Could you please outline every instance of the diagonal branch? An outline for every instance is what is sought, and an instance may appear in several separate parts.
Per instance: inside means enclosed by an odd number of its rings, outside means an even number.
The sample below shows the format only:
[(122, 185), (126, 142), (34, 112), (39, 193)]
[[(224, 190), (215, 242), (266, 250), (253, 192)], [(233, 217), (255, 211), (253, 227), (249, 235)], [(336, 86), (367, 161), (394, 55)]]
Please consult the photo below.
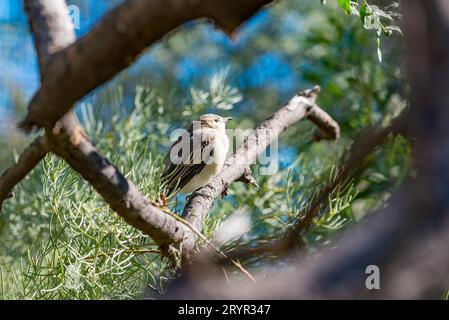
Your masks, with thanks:
[[(144, 49), (187, 21), (204, 17), (210, 18), (226, 31), (230, 33), (263, 6), (267, 4), (273, 0), (195, 0), (167, 0), (163, 1), (127, 0), (121, 5), (107, 13), (103, 19), (86, 35), (71, 45), (67, 47), (64, 40), (61, 46), (55, 43), (37, 44), (38, 51), (47, 50), (51, 53), (56, 48), (64, 48), (52, 57), (42, 76), (42, 83), (40, 88), (29, 104), (29, 113), (20, 126), (27, 130), (35, 126), (45, 127), (52, 127), (56, 121), (71, 109), (75, 102), (131, 64)], [(55, 1), (59, 5), (45, 6), (48, 10), (32, 11), (28, 12), (46, 15), (54, 10), (60, 10), (62, 1)], [(27, 4), (40, 3), (45, 4), (49, 0), (41, 1), (26, 0)], [(53, 26), (44, 22), (43, 27), (57, 29), (63, 25)], [(36, 34), (38, 42), (47, 41), (47, 36), (42, 37)], [(58, 35), (66, 36), (64, 32), (55, 31), (51, 36)]]
[[(46, 139), (49, 149), (64, 159), (96, 189), (111, 207), (130, 224), (152, 237), (165, 250), (171, 245), (180, 245), (188, 255), (192, 253), (196, 240), (195, 233), (172, 216), (157, 208), (105, 158), (101, 155), (82, 130), (73, 111), (68, 112), (75, 101), (94, 87), (106, 80), (130, 62), (129, 57), (137, 55), (146, 45), (158, 39), (166, 32), (184, 21), (203, 16), (209, 16), (230, 32), (264, 4), (270, 1), (250, 1), (237, 5), (237, 1), (220, 1), (200, 0), (186, 12), (178, 10), (190, 1), (168, 1), (168, 10), (175, 10), (167, 23), (167, 14), (159, 17), (160, 2), (129, 1), (110, 13), (90, 34), (76, 42), (73, 29), (68, 22), (67, 6), (63, 0), (24, 0), (39, 59), (42, 81), (41, 89), (30, 104), (29, 117), (39, 116), (43, 122), (37, 123), (46, 127)], [(290, 125), (304, 118), (308, 117), (321, 128), (328, 138), (334, 139), (339, 137), (339, 126), (314, 103), (319, 87), (305, 91), (295, 97), (283, 108), (261, 124), (255, 132), (248, 137), (227, 166), (203, 210), (196, 212), (188, 208), (199, 198), (193, 197), (186, 208), (185, 215), (187, 222), (193, 222), (194, 227), (201, 230), (204, 218), (217, 196), (224, 192), (232, 181), (241, 180), (256, 184), (249, 167), (260, 153)], [(155, 21), (141, 20), (149, 15), (156, 15)], [(152, 26), (157, 20), (161, 22), (156, 32)], [(94, 65), (101, 58), (105, 59), (101, 65)], [(109, 30), (111, 36), (103, 37)], [(36, 104), (36, 98), (41, 104)]]
[[(130, 182), (105, 158), (101, 156), (96, 148), (89, 140), (80, 126), (74, 112), (71, 111), (65, 115), (50, 129), (46, 128), (46, 139), (49, 149), (63, 158), (89, 182), (103, 197), (110, 206), (131, 225), (139, 229), (154, 239), (161, 247), (166, 248), (171, 244), (175, 244), (182, 241), (186, 227), (171, 216), (151, 205), (150, 201), (138, 192), (137, 188)], [(68, 16), (67, 8), (64, 0), (25, 0), (25, 8), (28, 15), (31, 31), (33, 32), (41, 70), (45, 73), (52, 55), (59, 49), (63, 48), (75, 41), (75, 35), (73, 29), (67, 20)]]
[[(75, 35), (68, 16), (65, 1), (61, 0), (43, 0), (39, 1), (29, 0), (24, 0), (24, 6), (29, 18), (29, 22), (30, 28), (35, 37), (35, 45), (38, 56), (40, 72), (43, 74), (53, 54), (73, 43), (75, 40)], [(35, 140), (23, 153), (19, 159), (18, 163), (9, 168), (0, 178), (0, 211), (3, 202), (11, 193), (14, 186), (20, 182), (40, 161), (48, 152), (45, 137), (40, 137)]]
[(151, 237), (156, 243), (164, 249), (168, 249), (169, 245), (175, 245), (183, 241), (187, 227), (170, 215), (152, 205), (150, 201), (138, 191), (136, 187), (120, 173), (118, 169), (99, 153), (95, 146), (89, 141), (80, 127), (77, 125), (63, 126), (57, 134), (47, 131), (50, 149), (67, 161), (83, 178), (89, 182), (111, 207), (115, 211), (129, 223)]
[(27, 147), (20, 157), (17, 162), (3, 173), (0, 177), (0, 211), (1, 211), (3, 203), (7, 198), (9, 198), (15, 185), (25, 178), (28, 174), (40, 161), (47, 153), (48, 149), (45, 137), (38, 137)]
[[(364, 299), (368, 298), (383, 299), (418, 299), (441, 298), (441, 294), (447, 292), (449, 261), (447, 250), (449, 243), (449, 203), (448, 199), (449, 171), (449, 128), (447, 124), (449, 120), (449, 93), (446, 86), (449, 81), (449, 46), (446, 40), (449, 34), (449, 6), (447, 0), (430, 0), (426, 1), (410, 0), (403, 2), (405, 10), (405, 30), (407, 45), (407, 56), (410, 91), (410, 109), (401, 125), (408, 137), (414, 139), (414, 161), (418, 174), (394, 194), (388, 206), (380, 209), (350, 230), (346, 230), (330, 248), (290, 266), (285, 272), (263, 272), (264, 281), (255, 286), (244, 285), (240, 283), (230, 286), (221, 281), (202, 277), (201, 281), (196, 281), (193, 277), (181, 287), (175, 287), (177, 297), (220, 299), (230, 298), (235, 299)], [(368, 267), (375, 267), (380, 284), (376, 291), (368, 287), (371, 276)], [(205, 275), (199, 270), (195, 270), (197, 274)]]
[(241, 261), (248, 258), (269, 254), (279, 256), (285, 255), (292, 252), (305, 244), (301, 240), (301, 235), (309, 229), (312, 224), (314, 219), (320, 216), (322, 207), (333, 193), (342, 185), (353, 177), (363, 166), (363, 162), (365, 158), (374, 152), (375, 148), (383, 143), (391, 133), (398, 132), (402, 123), (402, 119), (395, 119), (393, 124), (384, 128), (378, 127), (370, 128), (361, 133), (359, 137), (352, 145), (347, 160), (343, 162), (339, 169), (336, 177), (321, 187), (317, 195), (311, 199), (310, 204), (304, 209), (297, 214), (297, 220), (291, 228), (278, 238), (263, 242), (263, 244), (256, 246), (250, 245), (239, 248), (226, 255), (228, 256), (219, 263), (227, 263), (231, 259), (236, 259)]
[[(209, 211), (212, 207), (215, 201), (221, 194), (225, 193), (230, 184), (235, 181), (243, 181), (253, 183), (254, 185), (255, 181), (251, 174), (249, 166), (254, 163), (259, 155), (290, 126), (301, 120), (308, 118), (312, 118), (314, 123), (324, 132), (327, 132), (327, 139), (338, 139), (340, 134), (340, 129), (337, 123), (323, 110), (314, 103), (320, 88), (317, 86), (312, 89), (304, 91), (292, 98), (289, 103), (264, 121), (249, 135), (245, 139), (243, 143), (221, 171), (209, 184), (195, 192), (189, 199), (184, 209), (183, 215), (187, 221), (195, 227), (198, 231), (202, 230), (204, 221)], [(190, 231), (184, 245), (188, 250), (185, 251), (188, 258), (189, 251), (195, 246), (196, 240), (196, 235)]]
[[(68, 27), (65, 3), (61, 0), (55, 7), (49, 0), (25, 0), (31, 29), (34, 34), (42, 75), (42, 84), (41, 89), (30, 104), (29, 117), (38, 114), (45, 122), (37, 123), (46, 126), (46, 134), (49, 148), (63, 158), (99, 192), (110, 206), (130, 224), (152, 237), (165, 250), (171, 245), (182, 245), (186, 255), (192, 254), (196, 241), (196, 234), (172, 216), (155, 207), (105, 158), (101, 155), (82, 130), (73, 112), (64, 115), (75, 101), (90, 90), (89, 83), (97, 85), (106, 80), (121, 68), (120, 59), (131, 53), (137, 54), (148, 44), (136, 38), (143, 35), (135, 33), (140, 29), (147, 41), (155, 41), (167, 31), (163, 27), (156, 33), (146, 24), (137, 23), (149, 2), (137, 1), (128, 1), (109, 15), (88, 35), (76, 43), (73, 29)], [(339, 127), (329, 116), (316, 105), (315, 101), (319, 88), (309, 89), (295, 97), (283, 108), (260, 125), (255, 132), (247, 137), (244, 143), (231, 160), (213, 188), (212, 194), (204, 194), (203, 189), (199, 191), (200, 199), (208, 199), (200, 211), (190, 210), (191, 204), (198, 200), (198, 196), (192, 197), (184, 212), (186, 218), (196, 229), (201, 230), (204, 218), (217, 197), (236, 179), (254, 183), (249, 167), (260, 153), (289, 126), (297, 121), (308, 117), (321, 128), (327, 138), (336, 139), (339, 135)], [(176, 23), (201, 16), (211, 16), (230, 32), (252, 13), (268, 1), (251, 1), (239, 6), (238, 10), (232, 11), (236, 4), (232, 1), (224, 3), (199, 0), (197, 11), (189, 10), (189, 14), (175, 10)], [(103, 33), (111, 27), (112, 39), (98, 40), (98, 32)], [(96, 68), (87, 67), (107, 53), (104, 63)], [(43, 95), (51, 100), (43, 100), (41, 107), (36, 107), (36, 98), (41, 99)], [(124, 44), (128, 50), (119, 50), (117, 56), (106, 49), (120, 49)], [(78, 50), (92, 48), (90, 55)], [(217, 4), (223, 5), (226, 10), (217, 11)], [(129, 49), (130, 41), (137, 43), (136, 47)], [(182, 4), (173, 0), (169, 5)], [(161, 10), (149, 10), (149, 12), (158, 12)], [(150, 6), (157, 6), (156, 1)]]

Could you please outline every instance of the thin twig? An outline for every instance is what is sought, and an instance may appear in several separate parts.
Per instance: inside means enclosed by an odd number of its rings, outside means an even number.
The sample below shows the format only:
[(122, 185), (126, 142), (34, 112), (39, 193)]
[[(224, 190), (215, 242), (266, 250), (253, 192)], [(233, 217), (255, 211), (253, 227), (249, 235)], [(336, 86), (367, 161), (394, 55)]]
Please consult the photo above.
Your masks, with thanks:
[[(314, 196), (310, 204), (303, 210), (297, 214), (298, 221), (279, 239), (274, 240), (264, 245), (243, 247), (228, 254), (229, 259), (244, 259), (265, 254), (270, 254), (283, 255), (303, 245), (300, 235), (304, 233), (311, 225), (314, 219), (320, 215), (320, 208), (337, 188), (345, 181), (351, 178), (355, 172), (357, 172), (362, 165), (365, 158), (374, 151), (377, 146), (383, 143), (390, 133), (394, 132), (400, 124), (401, 119), (397, 119), (393, 125), (383, 128), (378, 127), (365, 130), (352, 146), (347, 159), (340, 168), (336, 177), (320, 188), (318, 194)], [(224, 259), (221, 263), (228, 263)]]
[[(290, 126), (301, 120), (308, 118), (322, 131), (326, 133), (326, 139), (338, 139), (340, 135), (340, 128), (337, 122), (330, 117), (325, 111), (315, 104), (317, 95), (320, 90), (319, 86), (315, 86), (314, 88), (302, 91), (291, 99), (287, 104), (260, 124), (251, 134), (247, 136), (242, 144), (220, 172), (209, 184), (199, 189), (188, 200), (183, 212), (183, 217), (193, 225), (196, 230), (202, 230), (204, 220), (215, 201), (220, 195), (225, 195), (228, 188), (234, 181), (244, 181), (254, 185), (257, 183), (251, 174), (249, 166), (255, 162), (258, 155), (262, 152)], [(195, 234), (190, 234), (184, 242), (188, 249), (193, 248), (196, 241)], [(188, 250), (185, 255), (186, 260), (190, 258)]]
[(94, 260), (100, 257), (110, 257), (118, 253), (123, 254), (121, 253), (136, 254), (140, 254), (138, 255), (151, 253), (154, 254), (161, 254), (161, 250), (149, 249), (125, 249), (123, 250), (117, 250), (109, 252), (102, 252), (98, 254), (91, 256), (85, 258), (85, 260)]
[[(190, 229), (202, 240), (206, 243), (206, 247), (210, 247), (224, 259), (227, 259), (227, 257), (225, 253), (224, 253), (210, 241), (208, 240), (206, 236), (196, 230), (193, 225), (176, 214), (168, 210), (164, 210), (164, 212), (172, 216), (179, 221), (184, 224)], [(251, 273), (244, 268), (240, 263), (232, 259), (231, 258), (231, 263), (235, 266), (251, 280), (255, 283), (257, 282), (255, 278), (251, 275)]]

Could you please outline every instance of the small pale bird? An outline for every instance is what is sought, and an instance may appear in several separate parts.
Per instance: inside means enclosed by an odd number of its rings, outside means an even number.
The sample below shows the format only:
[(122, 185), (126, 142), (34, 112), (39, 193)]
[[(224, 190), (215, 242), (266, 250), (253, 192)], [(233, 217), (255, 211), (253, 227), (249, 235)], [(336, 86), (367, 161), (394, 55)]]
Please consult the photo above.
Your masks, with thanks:
[(185, 131), (171, 147), (164, 161), (164, 169), (162, 177), (165, 182), (168, 191), (167, 195), (172, 196), (178, 192), (183, 193), (189, 193), (195, 191), (209, 182), (213, 176), (217, 174), (223, 166), (229, 147), (229, 141), (225, 131), (226, 127), (226, 122), (233, 118), (224, 118), (214, 114), (205, 114), (191, 124), (189, 128)]

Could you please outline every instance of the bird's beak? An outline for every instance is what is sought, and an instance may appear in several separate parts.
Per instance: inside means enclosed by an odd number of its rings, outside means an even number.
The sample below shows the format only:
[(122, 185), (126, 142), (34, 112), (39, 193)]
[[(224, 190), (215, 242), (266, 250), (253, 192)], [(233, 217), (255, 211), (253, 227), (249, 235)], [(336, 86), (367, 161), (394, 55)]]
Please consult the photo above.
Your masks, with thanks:
[(226, 122), (230, 120), (233, 120), (233, 117), (228, 117), (224, 118)]

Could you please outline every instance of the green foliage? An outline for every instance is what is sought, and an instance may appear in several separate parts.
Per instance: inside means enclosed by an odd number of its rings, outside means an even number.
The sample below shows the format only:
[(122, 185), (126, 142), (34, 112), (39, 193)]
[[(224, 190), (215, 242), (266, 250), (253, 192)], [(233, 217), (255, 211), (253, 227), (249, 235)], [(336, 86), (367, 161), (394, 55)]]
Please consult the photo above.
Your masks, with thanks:
[(192, 105), (184, 110), (183, 115), (190, 116), (193, 114), (198, 114), (208, 109), (231, 110), (235, 105), (243, 100), (243, 98), (237, 87), (229, 85), (229, 69), (225, 69), (219, 71), (212, 76), (209, 82), (208, 90), (194, 87), (190, 89), (190, 93)]
[(399, 18), (402, 16), (397, 12), (392, 10), (399, 8), (399, 3), (393, 2), (383, 9), (382, 9), (375, 5), (370, 4), (365, 0), (337, 0), (340, 7), (348, 14), (354, 15), (360, 18), (364, 28), (368, 30), (375, 30), (377, 34), (376, 45), (377, 43), (377, 53), (379, 61), (382, 62), (382, 52), (380, 46), (380, 35), (390, 36), (395, 31), (402, 35), (401, 29), (396, 25), (390, 24), (394, 22), (395, 18)]
[[(342, 143), (323, 142), (314, 145), (300, 155), (291, 165), (271, 176), (255, 176), (260, 185), (258, 189), (241, 184), (233, 184), (230, 193), (231, 199), (227, 199), (208, 217), (205, 232), (210, 238), (219, 226), (226, 223), (226, 219), (235, 214), (247, 214), (251, 220), (251, 230), (237, 239), (226, 244), (226, 251), (232, 251), (237, 246), (257, 246), (271, 239), (277, 239), (287, 231), (302, 217), (299, 213), (304, 212), (323, 186), (334, 179), (338, 173), (336, 165), (347, 149), (347, 141)], [(313, 250), (320, 246), (332, 243), (333, 234), (362, 219), (368, 214), (385, 205), (392, 193), (407, 177), (411, 167), (409, 143), (400, 136), (391, 136), (383, 147), (367, 158), (360, 171), (350, 179), (337, 187), (329, 196), (327, 200), (322, 202), (318, 210), (319, 214), (305, 234), (299, 235), (306, 244), (308, 249)], [(258, 256), (245, 262), (249, 265), (259, 265)], [(258, 168), (254, 167), (254, 172), (258, 173)]]
[[(0, 257), (2, 298), (27, 299), (126, 299), (140, 297), (149, 289), (154, 292), (163, 293), (166, 280), (173, 276), (165, 261), (161, 260), (158, 249), (151, 240), (125, 222), (109, 208), (99, 195), (68, 166), (54, 155), (48, 155), (41, 164), (17, 189), (15, 198), (6, 202), (1, 218), (2, 253)], [(170, 142), (169, 130), (177, 123), (168, 123), (165, 107), (168, 103), (148, 87), (137, 86), (132, 108), (125, 108), (122, 88), (108, 89), (92, 104), (82, 105), (80, 112), (80, 119), (87, 133), (100, 149), (127, 178), (136, 183), (139, 189), (152, 201), (157, 201), (164, 187), (161, 181), (161, 151), (165, 152)], [(223, 109), (223, 100), (229, 106), (238, 99), (238, 90), (213, 79), (222, 79), (222, 73), (213, 77), (208, 92), (204, 92), (204, 96), (213, 97), (211, 105), (199, 103), (193, 87), (191, 99), (186, 104), (184, 112), (196, 117), (210, 107)], [(105, 112), (105, 107), (114, 108), (114, 116), (110, 120)], [(176, 199), (172, 204), (174, 211), (179, 210)]]
[[(321, 186), (335, 178), (338, 166), (357, 134), (366, 127), (376, 123), (389, 124), (407, 105), (400, 90), (401, 73), (395, 47), (387, 38), (385, 42), (383, 63), (379, 64), (371, 34), (360, 28), (360, 19), (353, 19), (327, 6), (315, 11), (317, 3), (293, 0), (280, 2), (269, 12), (269, 24), (263, 24), (240, 51), (223, 52), (220, 48), (204, 39), (208, 27), (201, 24), (182, 30), (152, 49), (164, 71), (160, 78), (154, 78), (151, 71), (139, 70), (139, 77), (130, 72), (121, 75), (118, 81), (98, 91), (91, 100), (86, 100), (79, 111), (82, 124), (101, 152), (108, 158), (154, 202), (164, 188), (160, 181), (162, 157), (170, 144), (171, 129), (183, 127), (203, 113), (210, 112), (226, 115), (231, 112), (236, 119), (231, 128), (251, 128), (282, 105), (284, 97), (268, 83), (260, 87), (245, 87), (234, 80), (241, 70), (252, 65), (256, 57), (274, 51), (294, 71), (295, 77), (284, 81), (297, 81), (295, 89), (288, 92), (289, 97), (301, 89), (318, 83), (322, 88), (318, 103), (338, 121), (342, 129), (342, 138), (336, 142), (311, 142), (316, 127), (305, 121), (289, 129), (279, 142), (280, 169), (273, 175), (259, 175), (259, 164), (253, 168), (259, 188), (233, 183), (225, 200), (219, 200), (207, 218), (204, 233), (208, 241), (215, 241), (227, 253), (238, 245), (256, 245), (279, 236), (302, 217), (297, 214), (307, 208)], [(7, 201), (0, 217), (0, 298), (51, 299), (124, 299), (140, 297), (148, 291), (163, 293), (167, 282), (173, 275), (152, 241), (128, 225), (112, 211), (95, 191), (61, 160), (50, 154), (15, 191), (15, 198)], [(388, 141), (365, 160), (362, 170), (335, 190), (321, 205), (317, 216), (307, 233), (298, 235), (312, 252), (321, 246), (333, 244), (333, 235), (359, 221), (378, 208), (387, 204), (389, 196), (409, 175), (411, 168), (409, 142), (400, 136), (391, 136)], [(179, 68), (176, 62), (193, 53), (207, 65), (209, 57), (220, 57), (225, 66), (220, 65), (209, 75), (182, 86), (174, 76)], [(338, 1), (345, 10), (365, 21), (377, 15), (380, 21), (391, 20), (373, 6), (361, 1)], [(238, 237), (220, 240), (219, 234), (234, 216), (247, 217), (249, 224)], [(288, 14), (296, 13), (293, 18), (301, 22), (301, 26), (287, 32), (281, 27)], [(266, 256), (241, 262), (250, 270), (269, 263)], [(176, 197), (168, 206), (179, 214), (184, 203), (182, 197)], [(383, 12), (396, 19), (387, 7)]]
[[(151, 241), (112, 212), (98, 194), (62, 161), (49, 154), (40, 166), (17, 190), (16, 198), (7, 202), (2, 217), (4, 228), (2, 232), (3, 246), (2, 265), (13, 265), (10, 281), (4, 281), (10, 289), (3, 293), (3, 298), (54, 299), (87, 299), (134, 298), (141, 295), (149, 284), (160, 291), (165, 278), (165, 262), (160, 260), (158, 249)], [(92, 106), (84, 106), (81, 118), (90, 136), (96, 140), (99, 147), (129, 179), (137, 182), (140, 189), (151, 199), (156, 199), (161, 191), (160, 170), (161, 163), (155, 142), (168, 126), (162, 125), (157, 115), (158, 100), (151, 97), (151, 93), (144, 94), (142, 88), (137, 88), (136, 106), (132, 113), (125, 116), (120, 108), (107, 127), (95, 119)]]
[[(172, 275), (165, 261), (161, 261), (157, 248), (152, 241), (130, 226), (109, 209), (100, 196), (63, 162), (50, 154), (23, 184), (17, 188), (16, 197), (7, 202), (2, 216), (2, 254), (1, 261), (2, 298), (50, 299), (87, 299), (134, 298), (146, 293), (148, 284), (157, 292), (163, 293), (165, 283)], [(335, 165), (345, 152), (349, 141), (344, 139), (340, 143), (324, 142), (309, 145), (293, 163), (271, 176), (255, 176), (261, 188), (252, 188), (242, 184), (233, 184), (228, 199), (220, 201), (206, 221), (204, 233), (208, 239), (214, 239), (216, 231), (236, 212), (251, 218), (250, 231), (238, 239), (239, 244), (256, 244), (281, 234), (298, 219), (298, 213), (308, 205), (320, 186), (336, 174)], [(113, 120), (106, 124), (101, 119), (101, 106), (84, 105), (81, 111), (81, 120), (88, 133), (96, 142), (100, 150), (152, 200), (157, 200), (163, 187), (160, 182), (161, 162), (160, 151), (168, 141), (169, 125), (166, 120), (165, 101), (152, 90), (137, 86), (132, 112), (127, 112), (120, 100), (109, 104), (117, 108)], [(310, 248), (330, 242), (330, 235), (384, 204), (392, 189), (406, 177), (409, 157), (408, 144), (403, 138), (395, 137), (367, 161), (367, 169), (333, 193), (320, 209), (321, 214), (314, 222), (310, 231), (303, 236)], [(221, 244), (228, 251), (235, 247), (235, 239)], [(176, 212), (182, 208), (176, 200), (171, 205)], [(247, 261), (248, 268), (256, 261)], [(189, 107), (195, 103), (193, 96)]]

